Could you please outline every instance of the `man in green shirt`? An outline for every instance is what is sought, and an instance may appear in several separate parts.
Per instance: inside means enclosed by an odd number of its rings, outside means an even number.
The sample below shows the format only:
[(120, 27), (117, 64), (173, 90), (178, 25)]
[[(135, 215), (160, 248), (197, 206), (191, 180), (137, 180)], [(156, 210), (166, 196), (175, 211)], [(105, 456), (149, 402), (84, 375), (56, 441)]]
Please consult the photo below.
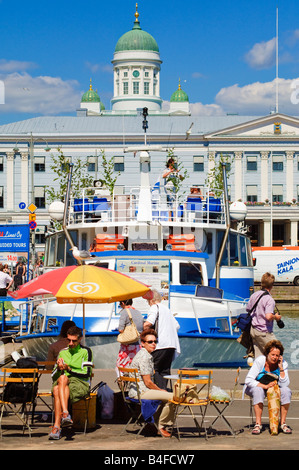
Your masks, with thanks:
[(92, 369), (92, 353), (91, 349), (81, 345), (82, 333), (80, 328), (74, 326), (68, 329), (67, 336), (69, 346), (59, 352), (58, 358), (52, 374), (53, 385), (52, 390), (54, 398), (54, 408), (55, 420), (53, 428), (49, 436), (50, 440), (58, 440), (61, 436), (61, 427), (71, 426), (73, 423), (68, 410), (68, 400), (70, 399), (71, 403), (78, 401), (88, 394), (90, 386), (90, 380)]

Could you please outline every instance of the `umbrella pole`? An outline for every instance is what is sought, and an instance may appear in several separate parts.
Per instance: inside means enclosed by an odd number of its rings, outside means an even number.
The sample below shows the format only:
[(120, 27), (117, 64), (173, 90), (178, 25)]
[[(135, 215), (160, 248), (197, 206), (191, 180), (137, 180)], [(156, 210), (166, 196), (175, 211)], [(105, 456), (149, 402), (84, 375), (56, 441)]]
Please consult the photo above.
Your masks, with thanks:
[(83, 301), (83, 344), (85, 347), (85, 304)]

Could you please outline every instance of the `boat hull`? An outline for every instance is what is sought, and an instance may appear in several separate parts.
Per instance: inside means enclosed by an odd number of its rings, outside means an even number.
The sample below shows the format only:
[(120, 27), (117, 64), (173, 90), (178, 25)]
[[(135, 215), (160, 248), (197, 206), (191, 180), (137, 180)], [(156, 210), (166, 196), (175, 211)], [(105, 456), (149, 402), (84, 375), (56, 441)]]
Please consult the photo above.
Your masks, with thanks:
[[(247, 367), (246, 361), (243, 357), (245, 353), (245, 349), (236, 341), (236, 337), (221, 335), (216, 336), (196, 334), (198, 335), (180, 335), (181, 354), (173, 361), (172, 366), (175, 369), (183, 367), (191, 367), (195, 366), (202, 367)], [(103, 334), (86, 335), (86, 345), (92, 349), (95, 368), (100, 369), (108, 369), (115, 368), (119, 349), (120, 346), (116, 339), (116, 334), (103, 333)], [(57, 335), (45, 334), (47, 335), (37, 335), (32, 335), (24, 336), (20, 338), (27, 352), (30, 356), (34, 356), (39, 360), (46, 360), (48, 349), (50, 344), (57, 340)]]

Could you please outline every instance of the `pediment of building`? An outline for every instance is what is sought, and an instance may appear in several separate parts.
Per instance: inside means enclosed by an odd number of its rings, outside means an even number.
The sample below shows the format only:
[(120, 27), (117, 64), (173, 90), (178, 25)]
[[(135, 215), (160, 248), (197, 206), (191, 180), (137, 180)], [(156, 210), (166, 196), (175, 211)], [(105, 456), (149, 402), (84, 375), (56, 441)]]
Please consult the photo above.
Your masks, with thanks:
[(277, 113), (249, 121), (213, 132), (206, 136), (207, 138), (220, 137), (236, 137), (234, 138), (242, 137), (255, 138), (271, 137), (275, 136), (280, 137), (294, 137), (299, 136), (299, 118), (286, 115), (280, 113)]

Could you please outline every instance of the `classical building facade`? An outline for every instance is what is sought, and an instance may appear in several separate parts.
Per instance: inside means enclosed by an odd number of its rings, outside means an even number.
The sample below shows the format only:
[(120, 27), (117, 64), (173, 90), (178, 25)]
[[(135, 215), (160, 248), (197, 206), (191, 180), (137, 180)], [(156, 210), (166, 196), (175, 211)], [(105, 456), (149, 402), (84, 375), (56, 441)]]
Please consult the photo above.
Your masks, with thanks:
[(168, 111), (162, 110), (162, 99), (160, 95), (161, 63), (158, 45), (155, 39), (141, 28), (137, 10), (133, 28), (122, 36), (116, 45), (112, 61), (114, 72), (114, 86), (111, 111), (106, 111), (93, 82), (83, 97), (74, 116), (48, 116), (29, 119), (0, 126), (0, 223), (28, 223), (28, 210), (20, 208), (32, 203), (36, 205), (37, 222), (36, 241), (38, 250), (42, 252), (45, 232), (49, 223), (47, 186), (56, 186), (55, 173), (50, 167), (53, 156), (58, 155), (60, 149), (68, 161), (83, 160), (87, 162), (89, 174), (95, 179), (101, 177), (101, 153), (104, 149), (107, 158), (113, 158), (115, 171), (119, 173), (115, 190), (120, 194), (125, 191), (126, 184), (139, 185), (140, 170), (139, 163), (134, 152), (127, 152), (128, 147), (143, 145), (145, 135), (142, 126), (142, 108), (148, 108), (147, 143), (155, 149), (151, 154), (151, 183), (154, 184), (163, 170), (170, 149), (189, 173), (188, 183), (204, 186), (209, 172), (220, 158), (226, 157), (229, 167), (228, 187), (231, 201), (240, 200), (246, 203), (248, 209), (245, 224), (249, 230), (253, 245), (298, 245), (299, 197), (299, 118), (280, 114), (272, 114), (265, 116), (250, 116), (230, 115), (213, 117), (195, 116), (190, 113), (189, 97), (179, 84), (171, 97), (164, 97), (171, 103)]

